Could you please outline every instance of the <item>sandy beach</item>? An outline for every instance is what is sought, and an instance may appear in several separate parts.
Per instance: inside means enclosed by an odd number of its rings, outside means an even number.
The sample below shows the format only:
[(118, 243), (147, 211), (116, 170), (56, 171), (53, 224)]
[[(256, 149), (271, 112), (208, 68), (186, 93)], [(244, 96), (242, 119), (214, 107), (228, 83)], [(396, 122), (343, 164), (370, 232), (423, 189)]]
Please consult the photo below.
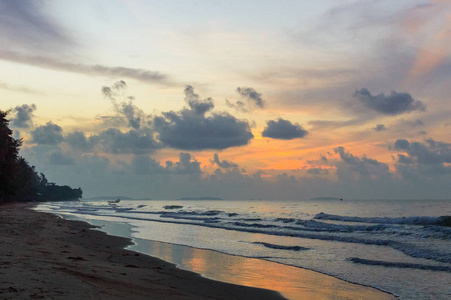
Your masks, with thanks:
[[(31, 210), (33, 204), (9, 204), (0, 206), (0, 299), (7, 299), (165, 299), (283, 299), (281, 294), (264, 288), (286, 291), (286, 297), (300, 299), (395, 299), (392, 295), (381, 292), (375, 289), (353, 284), (328, 276), (307, 270), (294, 268), (286, 275), (288, 269), (274, 263), (240, 257), (233, 258), (241, 265), (251, 265), (251, 269), (258, 274), (259, 280), (247, 282), (240, 281), (238, 274), (228, 273), (217, 279), (235, 283), (231, 284), (205, 278), (196, 273), (179, 269), (174, 265), (163, 260), (129, 250), (123, 249), (132, 242), (128, 239), (109, 235), (97, 230), (92, 230), (93, 226), (83, 222), (66, 220), (54, 215)], [(301, 288), (290, 294), (290, 286), (284, 287), (284, 283), (290, 283), (287, 276), (298, 278)], [(226, 255), (210, 251), (208, 255), (213, 257), (210, 265), (228, 260), (218, 256)], [(196, 251), (208, 251), (199, 249), (192, 252), (197, 258), (206, 255)], [(172, 246), (166, 253), (172, 253), (177, 246)], [(256, 286), (261, 288), (246, 287), (242, 285)], [(201, 270), (195, 270), (201, 273), (208, 273)], [(159, 257), (166, 259), (165, 254)], [(211, 268), (219, 269), (217, 265)]]
[(33, 211), (30, 204), (9, 204), (0, 206), (0, 299), (7, 299), (283, 299), (277, 292), (224, 283), (207, 279), (195, 273), (182, 270), (162, 260), (123, 249), (130, 241), (126, 239), (110, 236), (100, 231), (90, 230), (92, 226), (84, 222), (68, 221), (53, 215)]

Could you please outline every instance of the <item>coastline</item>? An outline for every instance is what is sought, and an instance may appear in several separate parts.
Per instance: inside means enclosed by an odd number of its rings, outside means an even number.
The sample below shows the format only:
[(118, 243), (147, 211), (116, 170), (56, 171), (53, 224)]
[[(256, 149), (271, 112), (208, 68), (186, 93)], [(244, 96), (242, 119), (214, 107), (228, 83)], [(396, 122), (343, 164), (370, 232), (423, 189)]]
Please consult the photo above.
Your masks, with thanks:
[[(159, 244), (160, 253), (139, 249), (138, 245), (133, 245), (132, 249), (138, 252), (123, 249), (133, 244), (129, 238), (108, 235), (86, 222), (67, 220), (52, 214), (33, 210), (34, 204), (11, 204), (0, 206), (0, 226), (1, 230), (0, 257), (0, 294), (3, 299), (42, 297), (47, 298), (69, 298), (116, 299), (127, 297), (137, 299), (283, 299), (283, 297), (301, 299), (397, 299), (392, 295), (372, 288), (346, 282), (333, 277), (307, 270), (244, 257), (236, 257), (207, 250), (193, 248), (189, 252), (185, 246), (167, 244), (163, 252), (161, 243), (153, 241), (149, 243)], [(191, 255), (189, 259), (199, 262), (200, 257), (212, 257), (211, 261), (204, 261), (204, 265), (214, 272), (208, 275), (204, 270), (180, 266), (183, 270), (178, 268), (179, 262), (171, 259), (171, 253)], [(220, 271), (222, 267), (217, 262), (229, 261), (235, 266), (250, 266), (248, 270), (232, 268), (234, 273)], [(240, 280), (241, 272), (253, 271), (263, 284), (254, 281)], [(293, 281), (285, 276), (287, 269), (298, 286), (296, 290), (292, 290)], [(198, 274), (207, 275), (210, 279), (205, 278)], [(270, 291), (265, 288), (273, 289), (280, 292)], [(145, 244), (147, 250), (150, 244)], [(224, 260), (219, 257), (226, 256)]]
[(0, 229), (1, 233), (0, 248), (0, 295), (2, 299), (33, 298), (74, 299), (121, 299), (125, 298), (138, 299), (284, 299), (279, 293), (268, 290), (241, 286), (207, 279), (196, 273), (179, 269), (174, 265), (160, 259), (123, 249), (132, 243), (129, 239), (113, 236), (97, 230), (89, 230), (94, 227), (82, 221), (70, 221), (48, 213), (38, 212), (31, 209), (34, 205), (29, 203), (5, 204), (0, 206)]

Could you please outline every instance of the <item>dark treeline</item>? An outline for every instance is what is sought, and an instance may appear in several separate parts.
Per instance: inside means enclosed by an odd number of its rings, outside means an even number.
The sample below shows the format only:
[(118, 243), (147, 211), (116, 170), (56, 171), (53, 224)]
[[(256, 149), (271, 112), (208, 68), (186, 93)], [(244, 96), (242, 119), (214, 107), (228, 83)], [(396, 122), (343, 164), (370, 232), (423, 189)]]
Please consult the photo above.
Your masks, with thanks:
[(69, 200), (78, 199), (82, 197), (82, 188), (74, 189), (68, 186), (59, 186), (54, 183), (48, 181), (43, 173), (37, 174), (34, 166), (30, 166), (26, 160), (18, 154), (22, 144), (22, 140), (13, 139), (12, 131), (8, 126), (9, 122), (6, 118), (8, 112), (0, 111), (0, 202), (54, 201)]

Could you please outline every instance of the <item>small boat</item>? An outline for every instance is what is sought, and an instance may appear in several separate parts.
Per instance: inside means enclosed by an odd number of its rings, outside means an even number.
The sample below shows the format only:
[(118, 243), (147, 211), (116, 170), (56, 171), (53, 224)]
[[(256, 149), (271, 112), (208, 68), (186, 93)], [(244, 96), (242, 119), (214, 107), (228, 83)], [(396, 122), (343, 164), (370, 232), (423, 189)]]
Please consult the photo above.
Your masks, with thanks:
[(107, 202), (110, 204), (115, 204), (120, 202), (120, 199), (119, 198), (115, 200), (111, 200)]

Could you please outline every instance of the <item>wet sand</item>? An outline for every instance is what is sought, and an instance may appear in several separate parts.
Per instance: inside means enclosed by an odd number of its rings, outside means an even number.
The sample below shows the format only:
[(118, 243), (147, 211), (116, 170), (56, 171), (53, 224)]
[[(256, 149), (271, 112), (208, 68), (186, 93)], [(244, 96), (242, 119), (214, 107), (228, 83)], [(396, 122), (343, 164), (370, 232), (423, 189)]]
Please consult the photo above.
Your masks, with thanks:
[[(195, 249), (189, 252), (193, 261), (208, 256), (213, 258), (205, 262), (219, 275), (216, 279), (233, 282), (239, 285), (225, 283), (204, 278), (196, 273), (182, 270), (163, 260), (124, 249), (128, 245), (132, 244), (129, 239), (107, 235), (84, 222), (64, 220), (54, 215), (33, 211), (30, 204), (0, 205), (0, 299), (28, 299), (32, 298), (51, 299), (240, 299), (284, 299), (279, 293), (265, 289), (276, 289), (284, 292), (285, 297), (303, 299), (395, 299), (390, 295), (371, 288), (352, 284), (311, 271), (293, 268), (289, 276), (298, 278), (299, 285), (296, 290), (290, 290), (285, 266), (259, 260), (237, 257), (233, 257), (207, 250)], [(217, 264), (232, 259), (232, 265), (249, 266), (248, 271), (236, 267), (235, 274), (219, 271), (225, 267)], [(159, 243), (160, 257), (170, 261), (170, 253), (188, 252), (176, 250), (180, 246), (167, 244), (164, 252)], [(238, 273), (254, 271), (253, 276), (245, 276), (248, 280), (242, 281)], [(205, 270), (193, 268), (194, 271), (208, 275)], [(246, 287), (241, 285), (257, 286), (262, 289)]]

